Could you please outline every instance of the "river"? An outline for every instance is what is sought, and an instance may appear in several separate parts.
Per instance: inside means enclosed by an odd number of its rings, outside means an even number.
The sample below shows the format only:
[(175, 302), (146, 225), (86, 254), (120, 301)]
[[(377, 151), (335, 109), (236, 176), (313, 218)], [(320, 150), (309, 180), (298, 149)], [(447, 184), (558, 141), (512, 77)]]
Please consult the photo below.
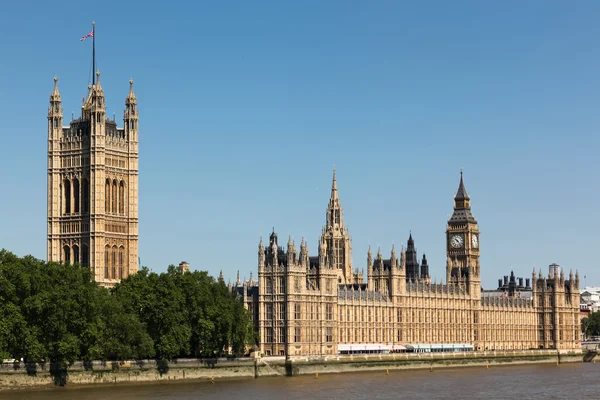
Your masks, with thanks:
[(162, 399), (166, 400), (211, 399), (243, 400), (258, 399), (262, 400), (281, 399), (287, 400), (306, 399), (342, 399), (346, 400), (363, 399), (510, 399), (600, 399), (600, 363), (574, 363), (576, 364), (509, 366), (482, 368), (465, 368), (418, 371), (397, 371), (370, 373), (353, 373), (312, 376), (282, 377), (216, 381), (213, 385), (209, 382), (186, 382), (108, 386), (74, 386), (31, 391), (12, 391), (0, 392), (0, 399), (22, 400), (105, 400)]

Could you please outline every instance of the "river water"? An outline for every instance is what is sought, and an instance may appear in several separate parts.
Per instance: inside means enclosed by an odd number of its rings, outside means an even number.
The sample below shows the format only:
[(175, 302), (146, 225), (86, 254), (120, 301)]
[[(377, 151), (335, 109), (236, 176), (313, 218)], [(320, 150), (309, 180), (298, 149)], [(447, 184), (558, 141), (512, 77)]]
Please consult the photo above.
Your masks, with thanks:
[(388, 376), (385, 372), (352, 373), (311, 376), (283, 377), (216, 381), (213, 385), (209, 382), (180, 382), (113, 386), (87, 386), (55, 388), (45, 390), (0, 392), (0, 399), (21, 400), (85, 400), (182, 399), (213, 399), (242, 400), (259, 399), (263, 400), (278, 399), (288, 400), (305, 399), (458, 399), (578, 399), (600, 399), (600, 363), (578, 363), (576, 364), (512, 366), (482, 368), (465, 368), (418, 371), (390, 371)]

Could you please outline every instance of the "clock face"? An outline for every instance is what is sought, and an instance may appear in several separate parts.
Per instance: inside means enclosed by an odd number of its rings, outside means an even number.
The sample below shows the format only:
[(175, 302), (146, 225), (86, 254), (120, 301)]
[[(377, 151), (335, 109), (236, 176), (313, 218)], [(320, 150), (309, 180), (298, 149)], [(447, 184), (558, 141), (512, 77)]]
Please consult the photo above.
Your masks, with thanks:
[(464, 240), (462, 236), (460, 235), (454, 235), (451, 239), (451, 243), (450, 243), (453, 248), (460, 248), (463, 246)]
[(472, 238), (472, 247), (474, 248), (478, 248), (479, 243), (478, 242), (478, 237), (475, 235), (473, 235)]

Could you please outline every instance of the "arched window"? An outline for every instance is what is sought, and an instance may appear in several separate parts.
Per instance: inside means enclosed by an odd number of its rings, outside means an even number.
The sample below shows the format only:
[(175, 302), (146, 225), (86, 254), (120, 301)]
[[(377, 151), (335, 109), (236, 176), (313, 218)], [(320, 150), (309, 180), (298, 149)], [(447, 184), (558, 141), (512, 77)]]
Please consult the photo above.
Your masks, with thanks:
[(89, 183), (87, 179), (83, 177), (82, 184), (82, 213), (89, 213), (89, 209), (90, 199), (89, 200), (90, 192)]
[(107, 245), (105, 248), (105, 254), (104, 277), (105, 279), (109, 279), (109, 259), (110, 247)]
[(78, 264), (80, 263), (80, 259), (79, 248), (77, 245), (74, 245), (73, 248), (73, 262), (74, 264)]
[(64, 255), (63, 260), (64, 264), (69, 265), (70, 263), (70, 249), (68, 245), (65, 245), (63, 251), (64, 249)]
[(65, 209), (65, 214), (70, 214), (71, 212), (71, 187), (69, 179), (65, 179), (64, 184), (64, 205), (65, 203), (64, 211)]
[(112, 279), (116, 279), (116, 275), (117, 259), (117, 247), (115, 246), (113, 246), (112, 253), (111, 273), (111, 277)]
[(82, 248), (82, 265), (88, 267), (89, 265), (89, 249), (87, 245), (85, 243)]
[(111, 186), (110, 179), (107, 178), (106, 180), (105, 189), (105, 213), (109, 213), (110, 211), (110, 190)]
[(120, 181), (119, 186), (119, 213), (122, 215), (126, 214), (125, 213), (125, 209), (124, 211), (125, 205), (125, 199), (124, 186), (124, 182), (122, 181)]
[(124, 249), (122, 245), (119, 249), (119, 264), (118, 279), (123, 279), (124, 263)]
[(79, 213), (80, 211), (80, 187), (79, 180), (75, 178), (73, 182), (73, 186), (74, 204), (74, 213)]
[(116, 213), (118, 212), (117, 203), (118, 194), (117, 183), (116, 178), (113, 182), (111, 196), (112, 194), (112, 203), (111, 207), (112, 213)]

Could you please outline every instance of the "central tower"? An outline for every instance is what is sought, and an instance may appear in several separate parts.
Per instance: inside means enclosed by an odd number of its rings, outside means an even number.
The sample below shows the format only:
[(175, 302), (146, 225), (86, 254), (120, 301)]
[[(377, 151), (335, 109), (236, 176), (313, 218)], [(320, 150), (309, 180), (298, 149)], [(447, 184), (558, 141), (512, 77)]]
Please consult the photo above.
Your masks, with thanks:
[(353, 274), (351, 260), (351, 242), (349, 233), (344, 225), (343, 212), (338, 193), (335, 168), (334, 168), (331, 194), (326, 214), (326, 224), (323, 229), (321, 237), (321, 245), (325, 247), (327, 257), (332, 268), (336, 269), (338, 276), (338, 283), (353, 283)]
[(95, 84), (88, 86), (88, 93), (82, 105), (80, 118), (71, 120), (69, 126), (63, 126), (63, 112), (56, 77), (48, 111), (48, 220), (47, 257), (48, 261), (66, 264), (80, 264), (90, 268), (94, 278), (101, 286), (111, 286), (138, 270), (138, 119), (137, 102), (131, 80), (129, 91), (125, 101), (124, 126), (119, 129), (116, 122), (106, 117), (106, 106), (103, 88), (100, 83), (100, 73), (96, 72)]

